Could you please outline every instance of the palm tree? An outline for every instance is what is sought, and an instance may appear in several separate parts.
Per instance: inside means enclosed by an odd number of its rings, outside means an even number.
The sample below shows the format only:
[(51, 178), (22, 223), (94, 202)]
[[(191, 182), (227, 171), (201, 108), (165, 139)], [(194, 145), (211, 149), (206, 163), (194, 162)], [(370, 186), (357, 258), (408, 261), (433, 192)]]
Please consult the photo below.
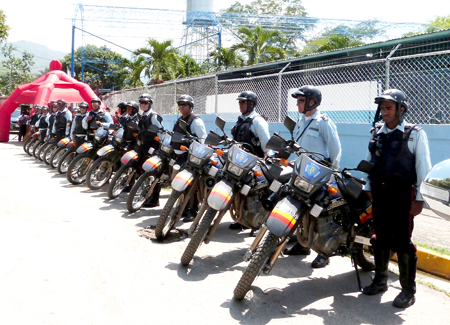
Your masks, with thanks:
[(214, 64), (216, 71), (225, 70), (230, 68), (234, 68), (239, 67), (243, 65), (244, 60), (241, 56), (236, 54), (228, 48), (217, 46), (216, 50), (210, 53), (209, 56), (215, 63)]
[(287, 57), (286, 56), (286, 51), (279, 46), (283, 39), (283, 36), (281, 32), (277, 30), (264, 30), (261, 26), (257, 26), (253, 31), (246, 27), (240, 27), (238, 30), (238, 37), (242, 42), (235, 44), (230, 47), (230, 51), (234, 53), (241, 51), (247, 54), (248, 58), (247, 64), (250, 65), (262, 62), (266, 62)]
[(333, 34), (329, 34), (321, 37), (315, 40), (308, 42), (307, 48), (305, 49), (304, 54), (311, 53), (317, 53), (335, 50), (345, 48), (356, 46), (364, 44), (365, 43), (355, 38), (345, 35)]
[(172, 40), (168, 40), (160, 42), (154, 39), (149, 39), (147, 47), (138, 49), (133, 52), (136, 57), (135, 64), (135, 78), (139, 78), (143, 71), (146, 77), (150, 79), (152, 83), (159, 83), (164, 79), (168, 80), (176, 78), (176, 72), (183, 68), (183, 65), (178, 50), (172, 47)]

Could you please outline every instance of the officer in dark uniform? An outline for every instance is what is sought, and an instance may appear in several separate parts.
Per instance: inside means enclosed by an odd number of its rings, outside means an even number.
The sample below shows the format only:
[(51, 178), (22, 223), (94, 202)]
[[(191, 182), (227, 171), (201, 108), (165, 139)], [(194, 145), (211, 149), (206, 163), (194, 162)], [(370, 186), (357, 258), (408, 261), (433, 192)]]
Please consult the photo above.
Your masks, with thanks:
[(88, 112), (82, 122), (83, 128), (87, 129), (87, 134), (88, 138), (92, 138), (94, 134), (94, 130), (99, 129), (97, 128), (102, 127), (108, 129), (113, 120), (109, 112), (107, 112), (100, 107), (101, 101), (98, 97), (93, 97), (91, 100), (92, 111)]
[(47, 118), (49, 115), (48, 110), (49, 112), (49, 107), (44, 105), (44, 106), (41, 107), (41, 113), (39, 118), (35, 124), (35, 126), (38, 130), (40, 134), (40, 141), (43, 142), (44, 142), (45, 139), (47, 134), (48, 126)]
[[(199, 115), (193, 113), (193, 111), (195, 104), (192, 96), (185, 94), (177, 98), (177, 104), (179, 108), (181, 115), (176, 122), (173, 129), (174, 132), (183, 133), (183, 131), (180, 125), (180, 121), (183, 120), (186, 124), (186, 130), (190, 135), (195, 135), (200, 143), (204, 143), (207, 135), (205, 124)], [(198, 200), (197, 195), (194, 194), (183, 212), (183, 222), (192, 222), (197, 214), (198, 210)], [(187, 161), (188, 154), (180, 150), (179, 151), (180, 145), (179, 143), (176, 144), (172, 144), (176, 154), (178, 155), (176, 163), (181, 166)]]
[[(403, 119), (403, 114), (407, 111), (408, 107), (406, 96), (402, 91), (395, 89), (390, 89), (374, 99), (378, 106), (368, 152), (366, 159), (372, 162), (374, 166), (368, 176), (369, 181), (366, 185), (365, 189), (372, 200), (373, 218), (376, 236), (373, 246), (375, 261), (375, 276), (372, 283), (363, 290), (363, 294), (372, 295), (388, 290), (388, 265), (392, 251), (397, 252), (400, 282), (402, 289), (401, 293), (394, 299), (393, 306), (400, 308), (406, 308), (414, 304), (416, 288), (415, 280), (417, 261), (416, 248), (411, 239), (413, 227), (413, 217), (421, 213), (424, 202), (419, 190), (421, 184), (431, 168), (427, 136), (423, 129), (416, 125), (406, 123)], [(385, 123), (376, 124), (380, 113)]]
[(48, 137), (52, 137), (52, 139), (55, 135), (53, 131), (53, 126), (55, 122), (57, 111), (58, 113), (58, 106), (56, 101), (52, 101), (51, 103), (50, 101), (50, 114), (47, 116), (46, 121), (48, 125), (47, 136)]
[(34, 113), (30, 120), (30, 125), (34, 132), (35, 131), (38, 129), (35, 126), (37, 122), (40, 118), (42, 114), (42, 110), (40, 105), (36, 104), (35, 106), (34, 104)]
[(72, 116), (71, 112), (67, 109), (66, 105), (67, 105), (65, 100), (60, 98), (57, 102), (58, 112), (57, 112), (55, 117), (55, 121), (53, 125), (52, 133), (54, 133), (56, 138), (58, 141), (64, 137), (69, 135), (71, 122), (72, 122)]
[(123, 127), (125, 120), (126, 122), (127, 108), (127, 102), (123, 102), (125, 101), (118, 103), (118, 110), (116, 110), (115, 115), (118, 121), (119, 125), (122, 125)]
[(73, 119), (70, 132), (70, 137), (75, 143), (77, 149), (80, 145), (82, 145), (86, 140), (87, 130), (83, 127), (83, 123), (82, 122), (86, 115), (89, 108), (89, 104), (85, 101), (84, 101), (79, 104), (79, 111), (78, 111)]

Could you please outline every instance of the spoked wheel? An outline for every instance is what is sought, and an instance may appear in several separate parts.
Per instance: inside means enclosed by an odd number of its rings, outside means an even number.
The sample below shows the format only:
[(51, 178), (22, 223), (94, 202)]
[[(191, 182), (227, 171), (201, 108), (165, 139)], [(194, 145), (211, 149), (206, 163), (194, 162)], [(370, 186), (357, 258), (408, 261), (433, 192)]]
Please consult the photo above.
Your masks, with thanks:
[(256, 253), (252, 257), (247, 268), (241, 277), (237, 285), (234, 290), (234, 297), (239, 300), (243, 299), (247, 293), (250, 289), (252, 284), (256, 277), (260, 274), (264, 267), (266, 263), (272, 255), (277, 247), (278, 237), (271, 233), (269, 233), (266, 237), (261, 245), (257, 249)]
[(33, 140), (35, 141), (31, 141), (29, 145), (27, 147), (27, 154), (31, 156), (33, 155), (33, 152), (36, 145), (38, 145), (39, 141), (40, 140), (34, 139)]
[(25, 153), (29, 154), (28, 151), (29, 147), (33, 140), (34, 140), (36, 139), (32, 139), (34, 138), (30, 136), (24, 143), (23, 145), (23, 149)]
[(46, 148), (50, 145), (47, 141), (47, 143), (44, 143), (40, 148), (37, 154), (37, 158), (41, 161), (43, 161), (44, 155)]
[(93, 190), (98, 190), (108, 182), (113, 172), (113, 165), (111, 159), (107, 157), (101, 157), (96, 159), (89, 169), (86, 175), (86, 183), (89, 188)]
[(155, 186), (156, 186), (159, 179), (155, 178), (151, 173), (145, 173), (141, 175), (132, 188), (129, 193), (127, 201), (127, 208), (130, 213), (136, 212), (141, 208), (144, 203), (151, 195)]
[(375, 269), (375, 264), (372, 247), (370, 246), (359, 244), (355, 244), (355, 247), (354, 247), (357, 251), (356, 259), (357, 265), (361, 267), (364, 271), (371, 271)]
[(200, 245), (204, 240), (210, 228), (212, 222), (216, 214), (217, 210), (210, 208), (208, 208), (205, 214), (201, 220), (185, 250), (181, 258), (181, 264), (184, 266), (188, 266), (193, 257), (195, 253)]
[(185, 198), (184, 192), (181, 192), (173, 190), (165, 205), (158, 220), (155, 231), (155, 235), (158, 240), (162, 240), (167, 237), (168, 234), (175, 224), (177, 222), (176, 217), (183, 202), (184, 202)]
[(58, 164), (57, 169), (59, 174), (67, 173), (68, 167), (76, 155), (76, 152), (74, 151), (66, 151), (59, 161)]
[(93, 159), (86, 154), (82, 154), (75, 157), (70, 164), (67, 171), (67, 178), (69, 182), (75, 185), (82, 184), (85, 180), (87, 171), (92, 163)]
[(53, 153), (57, 148), (57, 147), (56, 143), (55, 143), (48, 146), (44, 153), (43, 161), (48, 165), (50, 164), (50, 159)]
[(108, 196), (110, 199), (114, 199), (118, 197), (126, 187), (130, 185), (136, 173), (136, 169), (132, 166), (127, 164), (121, 166), (115, 174), (108, 187)]
[(55, 150), (54, 150), (49, 160), (51, 168), (57, 168), (59, 161), (65, 153), (67, 150), (67, 148), (63, 147), (59, 147)]
[(39, 141), (39, 143), (38, 144), (34, 146), (33, 151), (33, 156), (38, 159), (38, 154), (40, 150), (44, 145), (44, 143)]

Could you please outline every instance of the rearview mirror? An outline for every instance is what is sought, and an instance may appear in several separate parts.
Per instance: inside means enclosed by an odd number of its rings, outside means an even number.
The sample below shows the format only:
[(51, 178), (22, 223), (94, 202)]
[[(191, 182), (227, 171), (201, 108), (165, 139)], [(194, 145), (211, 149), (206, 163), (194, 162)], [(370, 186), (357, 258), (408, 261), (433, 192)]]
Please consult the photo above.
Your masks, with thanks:
[(160, 114), (156, 113), (156, 117), (159, 123), (161, 123), (163, 120), (163, 118)]
[(183, 131), (186, 131), (187, 129), (187, 125), (186, 121), (185, 121), (181, 119), (178, 122), (178, 124)]
[(370, 173), (370, 171), (374, 168), (374, 164), (368, 161), (364, 160), (362, 160), (358, 165), (356, 169), (356, 170), (361, 171), (366, 173)]
[(215, 122), (215, 124), (218, 128), (219, 126), (219, 129), (223, 131), (226, 123), (226, 121), (219, 116), (217, 116)]
[(155, 125), (153, 124), (149, 126), (149, 131), (155, 133), (157, 133), (160, 129)]
[(296, 124), (296, 123), (290, 116), (286, 116), (284, 122), (284, 126), (292, 133), (295, 128)]
[(222, 140), (221, 136), (216, 133), (212, 131), (210, 131), (210, 132), (207, 136), (205, 140), (205, 144), (208, 145), (216, 145), (220, 144)]
[(174, 143), (180, 143), (185, 141), (186, 140), (183, 134), (176, 132), (174, 133), (173, 133), (171, 141)]
[(274, 134), (269, 140), (266, 145), (266, 149), (274, 150), (275, 151), (281, 151), (286, 150), (287, 146), (288, 146), (287, 141), (276, 133), (274, 133)]

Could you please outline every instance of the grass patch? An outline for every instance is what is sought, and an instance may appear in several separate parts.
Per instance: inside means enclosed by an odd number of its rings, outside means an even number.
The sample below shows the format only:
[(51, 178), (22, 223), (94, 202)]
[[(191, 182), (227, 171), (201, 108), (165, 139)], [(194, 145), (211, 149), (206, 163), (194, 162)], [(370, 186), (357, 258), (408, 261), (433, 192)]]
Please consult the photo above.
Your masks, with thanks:
[(435, 252), (439, 254), (444, 255), (450, 256), (450, 249), (446, 248), (437, 247), (432, 245), (418, 242), (417, 245), (417, 246), (425, 248)]

